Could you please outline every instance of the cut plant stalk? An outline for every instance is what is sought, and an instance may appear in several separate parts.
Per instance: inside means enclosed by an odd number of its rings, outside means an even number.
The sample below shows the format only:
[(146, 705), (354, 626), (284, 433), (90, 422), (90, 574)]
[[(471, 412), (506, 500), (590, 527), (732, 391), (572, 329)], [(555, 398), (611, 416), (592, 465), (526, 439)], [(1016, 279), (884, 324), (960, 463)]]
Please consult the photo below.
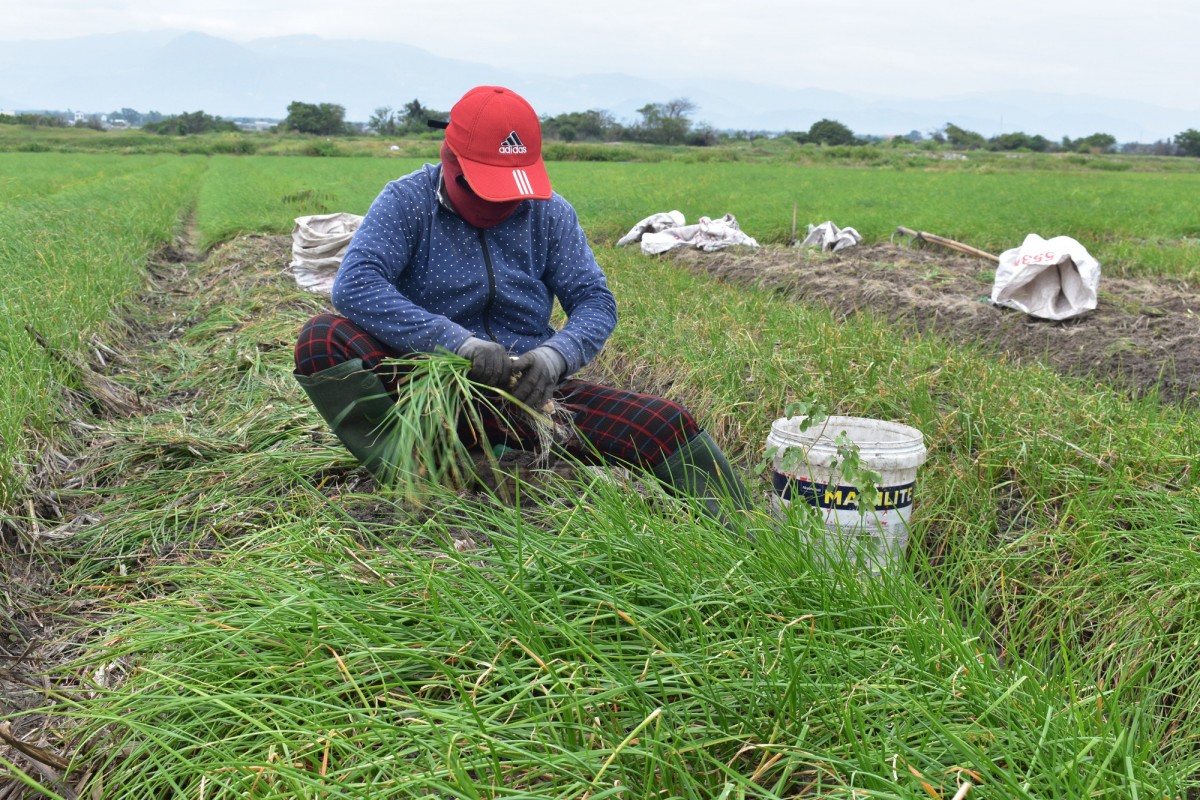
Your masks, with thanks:
[(535, 411), (505, 391), (472, 381), (467, 376), (471, 361), (447, 352), (390, 359), (383, 364), (396, 368), (403, 376), (397, 387), (397, 400), (381, 432), (384, 478), (380, 481), (406, 502), (421, 506), (429, 483), (462, 490), (474, 482), (485, 484), (477, 471), (476, 446), (482, 452), (483, 460), (504, 500), (512, 501), (510, 484), (501, 480), (499, 461), (486, 440), (466, 441), (459, 434), (460, 421), (480, 438), (484, 436), (483, 412), (487, 410), (497, 415), (519, 413), (525, 416), (537, 433), (540, 458), (545, 458), (556, 440), (556, 424), (547, 413)]

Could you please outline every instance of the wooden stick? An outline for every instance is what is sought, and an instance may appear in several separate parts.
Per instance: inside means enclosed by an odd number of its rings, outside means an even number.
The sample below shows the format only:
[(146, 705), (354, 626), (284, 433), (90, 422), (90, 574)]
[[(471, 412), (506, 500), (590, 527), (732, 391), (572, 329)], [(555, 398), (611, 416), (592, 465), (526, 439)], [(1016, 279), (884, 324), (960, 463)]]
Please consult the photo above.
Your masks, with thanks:
[(69, 769), (70, 762), (52, 751), (42, 747), (24, 742), (13, 735), (9, 723), (3, 721), (0, 725), (0, 740), (12, 747), (33, 761), (61, 770)]
[(953, 240), (923, 231), (915, 231), (905, 227), (901, 226), (896, 229), (896, 234), (910, 237), (917, 241), (925, 241), (940, 245), (966, 254), (987, 259), (999, 263), (999, 256), (987, 252)]

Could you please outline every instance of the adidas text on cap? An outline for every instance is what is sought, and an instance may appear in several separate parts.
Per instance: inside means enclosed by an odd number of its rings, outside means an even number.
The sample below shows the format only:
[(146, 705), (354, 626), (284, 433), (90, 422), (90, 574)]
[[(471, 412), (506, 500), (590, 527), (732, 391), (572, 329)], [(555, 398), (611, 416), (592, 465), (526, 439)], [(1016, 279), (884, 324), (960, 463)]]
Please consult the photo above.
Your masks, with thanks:
[(446, 134), (446, 143), (458, 158), (466, 180), (475, 194), (487, 201), (500, 202), (528, 199), (549, 199), (552, 191), (541, 153), (541, 132), (538, 117), (527, 101), (508, 89), (496, 86), (479, 86), (466, 93), (452, 108)]

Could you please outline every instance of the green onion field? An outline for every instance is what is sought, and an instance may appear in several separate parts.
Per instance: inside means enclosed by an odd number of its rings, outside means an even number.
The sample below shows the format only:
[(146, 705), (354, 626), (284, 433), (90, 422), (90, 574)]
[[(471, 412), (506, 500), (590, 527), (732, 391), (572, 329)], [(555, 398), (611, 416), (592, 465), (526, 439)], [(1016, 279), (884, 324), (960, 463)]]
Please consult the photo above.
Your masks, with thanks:
[[(886, 300), (843, 314), (774, 286), (692, 268), (705, 258), (648, 257), (614, 242), (644, 216), (678, 208), (689, 220), (730, 213), (764, 248), (743, 258), (789, 257), (792, 226), (833, 220), (884, 246), (898, 225), (933, 232), (998, 254), (1031, 233), (1074, 236), (1102, 263), (1104, 280), (1166, 285), (1200, 299), (1200, 169), (1189, 159), (1037, 157), (979, 162), (737, 154), (725, 157), (550, 161), (555, 189), (573, 202), (619, 302), (619, 328), (589, 373), (594, 379), (670, 396), (688, 406), (741, 470), (762, 508), (729, 529), (629, 474), (582, 470), (522, 487), (513, 501), (435, 486), (417, 507), (380, 491), (332, 436), (291, 376), (294, 335), (329, 299), (299, 291), (288, 269), (293, 218), (338, 210), (363, 214), (383, 185), (434, 156), (431, 145), (400, 157), (312, 158), (268, 154), (0, 152), (0, 561), (0, 800), (23, 798), (921, 798), (1196, 798), (1200, 789), (1200, 400), (1098, 374), (1070, 373), (938, 330), (888, 321)], [(902, 569), (869, 579), (814, 555), (809, 538), (820, 530), (801, 509), (779, 522), (767, 513), (763, 450), (770, 423), (803, 398), (818, 398), (832, 413), (895, 420), (922, 430), (929, 455), (917, 478), (911, 542)], [(794, 256), (800, 282), (807, 264), (836, 268), (842, 254)], [(1181, 333), (1200, 330), (1200, 302), (1179, 306)]]

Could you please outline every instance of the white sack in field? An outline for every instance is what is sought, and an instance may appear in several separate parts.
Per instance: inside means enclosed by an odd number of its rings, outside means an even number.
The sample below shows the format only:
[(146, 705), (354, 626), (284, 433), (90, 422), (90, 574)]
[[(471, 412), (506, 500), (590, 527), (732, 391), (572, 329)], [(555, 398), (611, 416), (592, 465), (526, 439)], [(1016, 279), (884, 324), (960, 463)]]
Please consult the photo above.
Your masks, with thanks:
[(313, 215), (296, 218), (293, 232), (292, 261), (290, 265), (298, 285), (307, 290), (330, 295), (338, 268), (354, 233), (362, 222), (363, 217), (343, 212), (323, 215)]
[(641, 251), (648, 255), (659, 254), (680, 247), (689, 247), (707, 252), (712, 252), (736, 245), (758, 247), (756, 240), (742, 232), (736, 219), (731, 213), (715, 220), (708, 217), (701, 217), (697, 224), (686, 225), (684, 216), (677, 211), (651, 215), (638, 224), (618, 242), (618, 246), (640, 240)]
[(1020, 246), (1002, 253), (990, 297), (993, 303), (1018, 310), (1050, 321), (1067, 319), (1097, 308), (1100, 265), (1079, 242), (1065, 235), (1047, 240), (1031, 232)]
[(862, 236), (852, 227), (840, 228), (830, 220), (817, 226), (809, 225), (807, 237), (799, 245), (819, 247), (825, 252), (836, 252), (860, 244), (863, 240)]
[(624, 236), (617, 242), (617, 246), (623, 246), (640, 240), (645, 233), (652, 232), (658, 232), (668, 228), (679, 227), (685, 225), (685, 216), (676, 209), (669, 212), (663, 212), (652, 215), (640, 221)]

